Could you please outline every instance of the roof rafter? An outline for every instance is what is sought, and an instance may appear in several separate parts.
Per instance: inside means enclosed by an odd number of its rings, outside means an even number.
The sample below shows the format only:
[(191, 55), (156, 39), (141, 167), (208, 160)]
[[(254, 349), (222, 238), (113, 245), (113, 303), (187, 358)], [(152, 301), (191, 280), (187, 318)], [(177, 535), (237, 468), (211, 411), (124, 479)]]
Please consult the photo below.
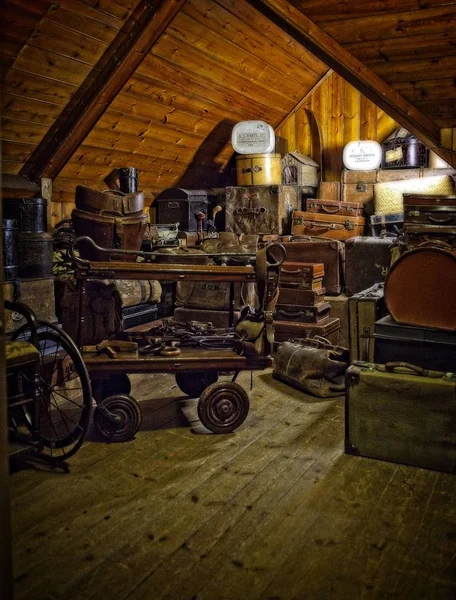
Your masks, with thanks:
[(141, 0), (119, 33), (110, 45), (81, 86), (71, 99), (22, 168), (20, 174), (34, 181), (44, 176), (52, 179), (56, 177), (89, 133), (176, 15), (187, 0)]
[(253, 7), (320, 59), (384, 111), (421, 140), (432, 150), (447, 162), (455, 166), (456, 160), (456, 152), (443, 147), (440, 138), (440, 128), (377, 75), (346, 50), (337, 42), (301, 12), (295, 8), (286, 0), (247, 0)]

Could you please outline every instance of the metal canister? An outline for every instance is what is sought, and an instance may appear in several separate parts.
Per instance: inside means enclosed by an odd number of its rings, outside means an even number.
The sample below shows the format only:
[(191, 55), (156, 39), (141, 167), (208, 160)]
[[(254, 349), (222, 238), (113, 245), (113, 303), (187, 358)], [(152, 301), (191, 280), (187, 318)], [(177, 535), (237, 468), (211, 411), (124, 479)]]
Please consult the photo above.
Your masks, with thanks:
[(126, 193), (133, 193), (138, 191), (138, 173), (136, 168), (132, 167), (126, 167), (122, 168), (119, 168), (119, 183), (120, 191)]
[(19, 274), (19, 278), (39, 278), (52, 276), (53, 258), (53, 247), (52, 236), (47, 233), (38, 233), (20, 232), (18, 244)]
[(20, 232), (27, 232), (42, 233), (47, 231), (47, 200), (38, 196), (37, 198), (4, 198), (2, 202), (3, 206), (3, 216), (7, 219), (15, 219), (18, 223), (18, 228)]
[(3, 219), (3, 263), (4, 281), (9, 281), (17, 279), (18, 275), (17, 244), (18, 246), (18, 222), (14, 219)]

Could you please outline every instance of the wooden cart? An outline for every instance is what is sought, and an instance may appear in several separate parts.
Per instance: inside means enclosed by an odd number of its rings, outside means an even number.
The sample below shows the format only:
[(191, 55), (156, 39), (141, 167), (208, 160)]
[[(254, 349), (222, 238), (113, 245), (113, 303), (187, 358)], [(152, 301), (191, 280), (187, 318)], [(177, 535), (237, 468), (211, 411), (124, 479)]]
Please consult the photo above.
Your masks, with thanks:
[[(81, 238), (77, 238), (70, 252), (76, 264), (75, 274), (80, 296), (78, 338), (78, 344), (82, 349), (82, 336), (87, 299), (87, 279), (156, 279), (160, 281), (216, 281), (229, 282), (232, 302), (230, 307), (231, 321), (234, 310), (234, 284), (238, 282), (256, 282), (259, 296), (262, 315), (269, 337), (264, 355), (248, 355), (231, 349), (211, 349), (182, 347), (176, 356), (146, 356), (130, 352), (116, 352), (114, 356), (98, 353), (83, 352), (83, 358), (93, 382), (105, 382), (98, 394), (94, 394), (97, 406), (94, 416), (95, 424), (99, 432), (109, 441), (124, 441), (134, 436), (141, 424), (141, 409), (130, 393), (130, 385), (125, 373), (175, 373), (178, 386), (189, 395), (200, 396), (197, 407), (200, 420), (205, 427), (215, 433), (232, 432), (244, 422), (249, 410), (249, 401), (247, 393), (235, 380), (242, 370), (262, 370), (272, 365), (271, 350), (272, 311), (276, 300), (280, 265), (286, 255), (282, 245), (274, 244), (260, 251), (252, 260), (255, 264), (233, 265), (226, 264), (218, 265), (167, 264), (148, 262), (122, 262), (118, 260), (102, 262), (94, 262), (79, 258), (73, 250)], [(235, 372), (231, 382), (218, 382), (218, 371)], [(147, 259), (150, 253), (137, 253)], [(105, 250), (107, 254), (114, 251)]]

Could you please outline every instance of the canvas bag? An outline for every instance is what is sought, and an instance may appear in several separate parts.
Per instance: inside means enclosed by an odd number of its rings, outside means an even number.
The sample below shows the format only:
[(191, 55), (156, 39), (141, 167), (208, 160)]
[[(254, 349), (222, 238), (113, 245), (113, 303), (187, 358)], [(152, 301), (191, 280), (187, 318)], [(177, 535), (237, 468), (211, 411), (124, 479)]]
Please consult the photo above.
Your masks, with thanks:
[(273, 377), (314, 396), (324, 398), (342, 395), (345, 391), (345, 372), (349, 365), (349, 349), (332, 345), (327, 339), (317, 336), (310, 338), (291, 340), (280, 344), (276, 352)]

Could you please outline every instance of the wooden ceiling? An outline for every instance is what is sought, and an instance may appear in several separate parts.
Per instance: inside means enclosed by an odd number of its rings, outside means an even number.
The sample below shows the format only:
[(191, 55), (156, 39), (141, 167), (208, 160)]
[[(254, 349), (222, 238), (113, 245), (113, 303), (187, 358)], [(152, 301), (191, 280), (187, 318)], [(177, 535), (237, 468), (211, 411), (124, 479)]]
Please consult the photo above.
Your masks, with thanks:
[[(249, 0), (83, 0), (4, 0), (1, 26), (3, 82), (1, 134), (4, 172), (57, 177), (55, 188), (59, 200), (71, 202), (76, 182), (105, 188), (103, 181), (118, 166), (137, 166), (142, 186), (152, 193), (177, 184), (198, 187), (218, 186), (233, 153), (230, 140), (232, 126), (239, 120), (262, 119), (276, 127), (295, 109), (328, 72), (328, 64), (308, 49), (313, 47), (257, 10), (259, 4), (276, 4)], [(456, 35), (454, 31), (456, 3), (442, 0), (290, 0), (289, 4), (300, 11), (350, 53), (409, 101), (404, 113), (413, 116), (414, 106), (430, 119), (428, 131), (456, 126)], [(155, 39), (144, 16), (155, 12)]]

